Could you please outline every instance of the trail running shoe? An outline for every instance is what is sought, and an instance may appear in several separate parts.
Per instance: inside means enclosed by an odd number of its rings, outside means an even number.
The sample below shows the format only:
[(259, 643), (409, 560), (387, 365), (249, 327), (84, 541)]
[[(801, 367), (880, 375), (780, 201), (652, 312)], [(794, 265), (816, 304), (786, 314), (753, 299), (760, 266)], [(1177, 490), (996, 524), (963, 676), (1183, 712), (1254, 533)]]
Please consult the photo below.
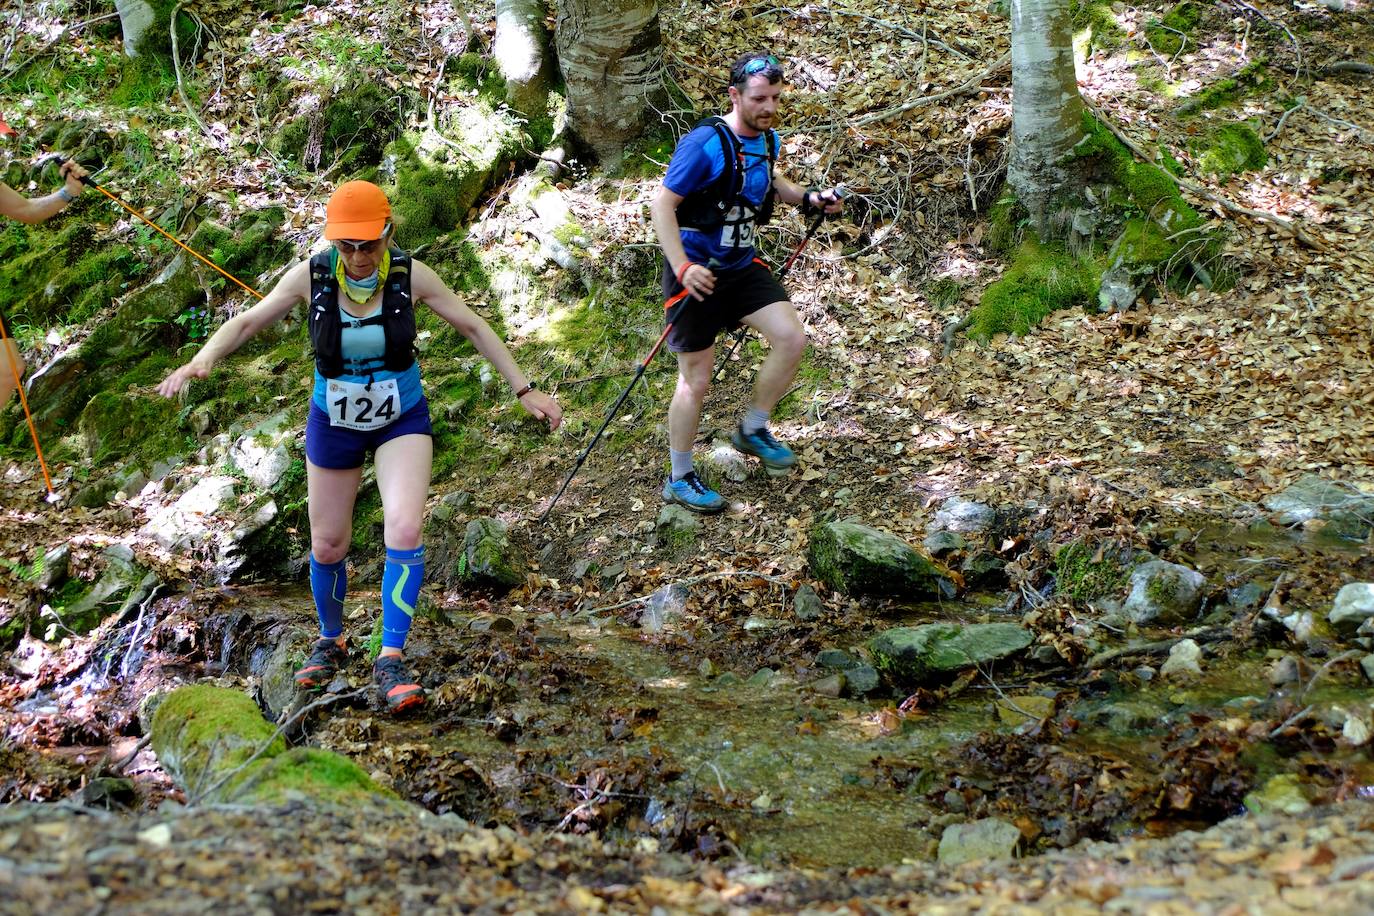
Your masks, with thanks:
[(675, 481), (670, 478), (664, 484), (662, 493), (664, 500), (681, 505), (694, 512), (706, 514), (718, 513), (726, 507), (726, 502), (718, 493), (708, 487), (695, 471), (690, 471), (680, 479)]
[(792, 467), (796, 462), (796, 457), (791, 449), (777, 440), (766, 427), (751, 434), (744, 433), (741, 427), (737, 427), (732, 435), (732, 443), (738, 451), (758, 457), (767, 468), (781, 470)]
[(347, 664), (347, 649), (332, 638), (321, 638), (315, 642), (312, 652), (302, 667), (295, 672), (294, 679), (298, 688), (308, 690), (325, 688), (333, 679), (340, 668)]
[(422, 686), (415, 680), (402, 656), (380, 656), (374, 664), (374, 681), (390, 712), (395, 713), (425, 703), (425, 692)]

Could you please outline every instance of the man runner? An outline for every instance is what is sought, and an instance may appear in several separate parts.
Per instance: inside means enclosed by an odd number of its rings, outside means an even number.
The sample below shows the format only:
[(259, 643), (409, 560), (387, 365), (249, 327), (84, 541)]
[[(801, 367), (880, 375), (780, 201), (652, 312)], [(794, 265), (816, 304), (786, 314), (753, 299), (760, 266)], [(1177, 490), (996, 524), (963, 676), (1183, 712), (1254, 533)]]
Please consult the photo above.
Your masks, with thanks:
[(707, 118), (679, 141), (651, 209), (653, 225), (665, 258), (662, 286), (668, 309), (689, 295), (694, 301), (680, 312), (667, 339), (668, 348), (677, 354), (680, 375), (668, 415), (671, 473), (663, 488), (663, 498), (704, 514), (723, 511), (726, 501), (703, 482), (694, 470), (692, 448), (698, 432), (701, 409), (711, 381), (716, 335), (741, 323), (760, 331), (771, 350), (759, 373), (752, 400), (731, 439), (737, 449), (760, 458), (768, 468), (782, 470), (796, 464), (793, 452), (770, 434), (769, 415), (793, 381), (806, 345), (805, 334), (789, 296), (754, 252), (754, 229), (768, 218), (775, 196), (808, 212), (838, 213), (843, 206), (835, 190), (805, 189), (773, 172), (779, 146), (773, 127), (784, 75), (776, 56), (754, 52), (740, 57), (730, 67), (728, 93), (733, 109), (723, 118)]

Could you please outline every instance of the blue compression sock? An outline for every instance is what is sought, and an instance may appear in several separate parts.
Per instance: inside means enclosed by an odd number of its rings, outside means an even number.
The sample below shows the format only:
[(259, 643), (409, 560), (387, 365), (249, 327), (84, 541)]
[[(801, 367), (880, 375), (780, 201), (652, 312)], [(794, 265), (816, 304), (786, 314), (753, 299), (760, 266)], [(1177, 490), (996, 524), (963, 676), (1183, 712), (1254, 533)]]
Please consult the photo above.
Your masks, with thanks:
[(310, 583), (320, 624), (321, 636), (325, 638), (337, 638), (342, 635), (343, 610), (347, 587), (346, 559), (332, 564), (320, 564), (311, 553), (310, 559)]
[(424, 574), (424, 545), (413, 549), (394, 549), (387, 546), (382, 588), (382, 647), (402, 649), (412, 622)]

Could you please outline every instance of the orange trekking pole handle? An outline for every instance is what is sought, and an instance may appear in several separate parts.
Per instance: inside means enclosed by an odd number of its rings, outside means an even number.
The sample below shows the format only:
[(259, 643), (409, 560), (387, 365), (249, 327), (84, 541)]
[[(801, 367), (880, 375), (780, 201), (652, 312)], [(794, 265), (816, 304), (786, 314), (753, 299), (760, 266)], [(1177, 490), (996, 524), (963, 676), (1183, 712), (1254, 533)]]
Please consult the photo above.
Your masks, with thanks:
[(82, 183), (99, 191), (111, 200), (172, 242), (248, 292), (260, 300), (264, 298), (263, 294), (249, 286), (171, 235), (135, 208), (129, 205), (100, 185), (91, 180), (87, 175), (79, 179)]
[(18, 353), (18, 346), (16, 341), (14, 348), (14, 354), (10, 354), (8, 345), (10, 340), (2, 318), (0, 321), (0, 345), (5, 347), (7, 358), (14, 378), (15, 386), (19, 396), (43, 475), (47, 490), (50, 497), (55, 495), (50, 475), (39, 441), (34, 421), (32, 417), (20, 376), (18, 366), (12, 357)]

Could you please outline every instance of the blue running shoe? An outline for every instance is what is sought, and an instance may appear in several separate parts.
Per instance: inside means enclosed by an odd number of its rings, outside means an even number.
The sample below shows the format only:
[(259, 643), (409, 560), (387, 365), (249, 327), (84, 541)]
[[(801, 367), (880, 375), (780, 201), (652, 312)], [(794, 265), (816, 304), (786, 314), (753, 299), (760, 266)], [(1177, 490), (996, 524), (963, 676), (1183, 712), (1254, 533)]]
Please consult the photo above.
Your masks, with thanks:
[(769, 470), (785, 470), (796, 464), (796, 457), (792, 450), (774, 438), (766, 427), (752, 434), (746, 434), (738, 425), (732, 435), (732, 443), (737, 450), (758, 457)]
[(708, 487), (693, 469), (676, 482), (670, 478), (664, 484), (662, 495), (665, 501), (679, 504), (694, 512), (705, 514), (717, 513), (726, 508), (726, 501), (716, 492)]

